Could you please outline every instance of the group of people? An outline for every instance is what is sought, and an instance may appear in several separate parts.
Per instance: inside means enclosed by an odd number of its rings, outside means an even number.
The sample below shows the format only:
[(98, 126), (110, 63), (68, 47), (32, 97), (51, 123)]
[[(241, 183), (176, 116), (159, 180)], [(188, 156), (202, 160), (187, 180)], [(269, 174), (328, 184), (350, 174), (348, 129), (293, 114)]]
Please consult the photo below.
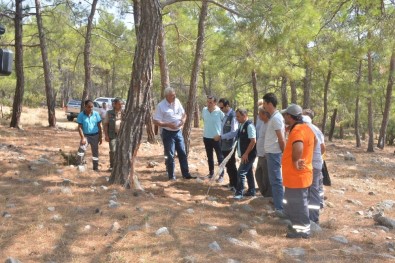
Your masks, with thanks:
[[(325, 152), (324, 135), (312, 122), (314, 115), (310, 109), (303, 110), (300, 106), (293, 104), (281, 111), (277, 110), (278, 101), (274, 93), (266, 93), (258, 103), (258, 118), (256, 125), (249, 119), (247, 110), (243, 108), (232, 109), (229, 100), (222, 98), (218, 100), (213, 96), (207, 96), (207, 106), (203, 108), (201, 116), (204, 123), (203, 140), (207, 157), (208, 173), (206, 177), (219, 183), (224, 182), (224, 172), (221, 168), (218, 175), (215, 179), (214, 151), (219, 166), (226, 160), (226, 171), (229, 177), (228, 188), (233, 191), (235, 200), (240, 200), (247, 196), (256, 196), (255, 180), (262, 196), (272, 198), (276, 216), (289, 219), (291, 223), (286, 236), (290, 238), (310, 238), (310, 221), (319, 224), (319, 213), (323, 205), (322, 167), (323, 163), (322, 156)], [(163, 143), (167, 177), (172, 181), (177, 180), (175, 174), (175, 156), (178, 155), (182, 177), (186, 179), (196, 179), (190, 174), (182, 129), (186, 119), (186, 113), (173, 88), (169, 87), (164, 90), (165, 98), (157, 105), (153, 118), (154, 124), (160, 127)], [(77, 116), (78, 130), (81, 138), (78, 153), (81, 163), (89, 143), (92, 149), (93, 170), (98, 170), (98, 144), (102, 144), (102, 130), (101, 126), (102, 118), (98, 113), (93, 111), (93, 102), (88, 99), (85, 103), (85, 109)], [(116, 140), (123, 114), (121, 100), (116, 99), (113, 103), (113, 110), (106, 111), (103, 122), (105, 139), (110, 144), (110, 170), (113, 166)], [(240, 163), (237, 168), (235, 153), (240, 157)], [(258, 157), (254, 179), (253, 166)], [(245, 180), (248, 188), (244, 189)]]

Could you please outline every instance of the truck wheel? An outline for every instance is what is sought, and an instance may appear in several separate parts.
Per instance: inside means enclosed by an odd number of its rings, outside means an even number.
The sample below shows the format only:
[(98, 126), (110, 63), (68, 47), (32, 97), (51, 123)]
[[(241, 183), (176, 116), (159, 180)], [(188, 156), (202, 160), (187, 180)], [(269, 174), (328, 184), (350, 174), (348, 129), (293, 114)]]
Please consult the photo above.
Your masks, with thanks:
[(74, 117), (72, 116), (67, 116), (67, 120), (69, 121), (73, 121), (74, 119)]

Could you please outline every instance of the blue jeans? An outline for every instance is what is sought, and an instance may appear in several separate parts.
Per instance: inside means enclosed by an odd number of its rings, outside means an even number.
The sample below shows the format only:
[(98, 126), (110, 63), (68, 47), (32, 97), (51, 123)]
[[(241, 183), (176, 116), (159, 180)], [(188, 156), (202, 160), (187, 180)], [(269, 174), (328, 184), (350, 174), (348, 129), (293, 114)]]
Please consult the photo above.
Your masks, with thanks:
[(268, 153), (266, 154), (269, 179), (272, 189), (272, 193), (274, 205), (275, 209), (279, 210), (283, 210), (283, 203), (284, 191), (283, 187), (281, 169), (281, 165), (282, 153)]
[(163, 128), (162, 136), (166, 161), (166, 169), (169, 179), (175, 178), (174, 171), (175, 166), (174, 155), (176, 149), (181, 169), (182, 177), (186, 177), (190, 176), (189, 171), (187, 158), (186, 154), (184, 141), (181, 130), (177, 131), (169, 131)]
[(254, 195), (255, 195), (255, 183), (253, 175), (252, 168), (255, 158), (251, 159), (253, 160), (250, 160), (246, 163), (241, 163), (238, 169), (237, 176), (237, 185), (236, 189), (235, 196), (239, 195), (243, 195), (245, 178), (247, 177), (248, 191), (250, 193)]

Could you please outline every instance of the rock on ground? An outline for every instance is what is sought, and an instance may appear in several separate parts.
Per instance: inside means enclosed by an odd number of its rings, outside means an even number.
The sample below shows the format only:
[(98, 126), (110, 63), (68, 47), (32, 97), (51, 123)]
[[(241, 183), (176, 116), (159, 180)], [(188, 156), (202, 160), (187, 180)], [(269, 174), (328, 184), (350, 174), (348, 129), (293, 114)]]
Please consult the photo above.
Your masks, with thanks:
[(332, 240), (336, 242), (338, 242), (344, 244), (348, 244), (348, 240), (343, 236), (334, 236), (330, 238)]
[(213, 242), (208, 245), (208, 246), (210, 249), (216, 252), (221, 251), (221, 247), (219, 245), (216, 241)]

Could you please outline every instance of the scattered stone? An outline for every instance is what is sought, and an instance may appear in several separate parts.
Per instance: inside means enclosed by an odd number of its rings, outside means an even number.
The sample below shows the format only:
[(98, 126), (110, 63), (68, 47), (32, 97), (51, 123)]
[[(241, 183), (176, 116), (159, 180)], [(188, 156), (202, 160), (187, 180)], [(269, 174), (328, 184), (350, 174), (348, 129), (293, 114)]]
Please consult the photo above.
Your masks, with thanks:
[(87, 225), (84, 227), (84, 231), (88, 231), (91, 230), (91, 226), (89, 225)]
[(344, 244), (348, 244), (348, 240), (343, 236), (334, 236), (329, 239), (332, 240), (336, 242), (338, 242)]
[(241, 233), (250, 228), (248, 225), (241, 223), (239, 226), (239, 232)]
[(389, 228), (390, 229), (394, 229), (395, 227), (395, 220), (391, 219), (392, 218), (385, 217), (380, 213), (378, 214), (377, 214), (373, 217), (374, 221), (378, 223), (378, 224)]
[(230, 237), (226, 239), (228, 240), (227, 241), (232, 244), (234, 245), (243, 246), (243, 245), (242, 241), (239, 240), (235, 238)]
[(201, 178), (196, 178), (195, 182), (196, 181), (198, 183), (204, 183), (204, 180), (200, 179)]
[(61, 169), (56, 169), (55, 173), (56, 172), (58, 174), (63, 174), (64, 171)]
[(15, 171), (14, 174), (15, 176), (19, 176), (20, 175), (20, 171)]
[(283, 253), (289, 256), (294, 257), (301, 257), (305, 255), (306, 253), (304, 249), (299, 247), (294, 247), (296, 248), (287, 248), (283, 249)]
[(207, 229), (210, 231), (215, 231), (219, 228), (217, 226), (209, 225), (208, 224)]
[(115, 195), (111, 195), (109, 199), (115, 201), (117, 201), (117, 196)]
[(11, 204), (7, 204), (6, 207), (6, 208), (11, 209), (9, 208), (14, 208), (17, 206), (15, 204), (9, 203)]
[(111, 193), (111, 195), (118, 195), (118, 191), (117, 190), (113, 190)]
[(346, 202), (359, 206), (363, 206), (363, 205), (360, 201), (351, 199), (347, 199)]
[(62, 218), (62, 216), (58, 214), (54, 215), (54, 217), (53, 215), (52, 220), (56, 221), (60, 221)]
[(253, 207), (249, 206), (251, 205), (246, 204), (244, 205), (242, 205), (241, 208), (242, 209), (247, 212), (253, 212), (254, 211)]
[(385, 200), (377, 204), (377, 207), (382, 209), (387, 210), (392, 209), (395, 204), (395, 201), (391, 200)]
[(129, 226), (127, 229), (128, 232), (138, 231), (142, 229), (142, 227), (138, 225), (131, 225), (133, 226)]
[(196, 261), (196, 259), (192, 256), (187, 256), (183, 258), (183, 263), (195, 263)]
[(111, 231), (116, 232), (114, 231), (118, 231), (121, 227), (119, 223), (118, 222), (114, 222), (111, 227)]
[(48, 211), (53, 212), (55, 211), (55, 207), (48, 207), (48, 209), (47, 207)]
[(227, 259), (227, 263), (240, 263), (242, 262), (234, 259)]
[(101, 212), (99, 208), (96, 208), (95, 211), (96, 214)]
[(389, 250), (390, 249), (395, 250), (395, 242), (391, 242), (387, 241), (386, 243), (385, 241), (385, 244)]
[(329, 191), (331, 192), (331, 193), (340, 195), (344, 195), (345, 191), (333, 189)]
[(376, 193), (372, 191), (367, 194), (372, 196), (377, 194)]
[(33, 185), (37, 187), (38, 186), (40, 186), (40, 183), (39, 183), (35, 181), (34, 183), (33, 181)]
[(379, 225), (380, 226), (375, 226), (376, 228), (381, 230), (387, 233), (391, 230), (387, 227)]
[(322, 229), (317, 223), (310, 221), (310, 230), (313, 235), (320, 233), (323, 231)]
[(109, 200), (109, 206), (108, 204), (109, 208), (116, 208), (120, 206), (121, 205), (117, 202), (113, 200)]
[(154, 167), (159, 165), (159, 163), (154, 161), (149, 161), (147, 164), (147, 168), (154, 168)]
[(254, 236), (258, 236), (258, 234), (256, 230), (257, 229), (249, 229), (248, 232), (250, 235), (256, 237)]
[(194, 209), (190, 208), (185, 211), (189, 214), (194, 214)]
[(217, 252), (221, 251), (221, 247), (219, 245), (216, 241), (213, 242), (208, 245), (209, 248), (215, 252)]
[(10, 257), (6, 259), (5, 263), (20, 263), (22, 262), (17, 259)]
[(84, 165), (78, 165), (77, 170), (78, 168), (78, 172), (82, 173), (86, 171), (86, 166)]
[(351, 153), (350, 152), (346, 152), (346, 154), (344, 156), (344, 160), (347, 161), (356, 161), (356, 160), (355, 156)]
[(168, 227), (162, 227), (160, 228), (155, 232), (156, 236), (165, 235), (166, 235), (170, 234), (168, 229), (166, 228)]
[(217, 201), (217, 197), (209, 196), (207, 198), (208, 201)]
[(70, 187), (61, 187), (61, 192), (64, 194), (71, 195), (72, 193), (72, 191)]
[(2, 214), (2, 217), (7, 218), (11, 218), (11, 214), (10, 214), (6, 211), (5, 210)]
[(357, 230), (352, 230), (351, 233), (357, 234), (361, 233)]
[(103, 185), (100, 187), (102, 190), (106, 190), (104, 191), (108, 190), (108, 187)]
[(362, 211), (357, 211), (356, 214), (362, 216), (364, 215), (364, 212)]

